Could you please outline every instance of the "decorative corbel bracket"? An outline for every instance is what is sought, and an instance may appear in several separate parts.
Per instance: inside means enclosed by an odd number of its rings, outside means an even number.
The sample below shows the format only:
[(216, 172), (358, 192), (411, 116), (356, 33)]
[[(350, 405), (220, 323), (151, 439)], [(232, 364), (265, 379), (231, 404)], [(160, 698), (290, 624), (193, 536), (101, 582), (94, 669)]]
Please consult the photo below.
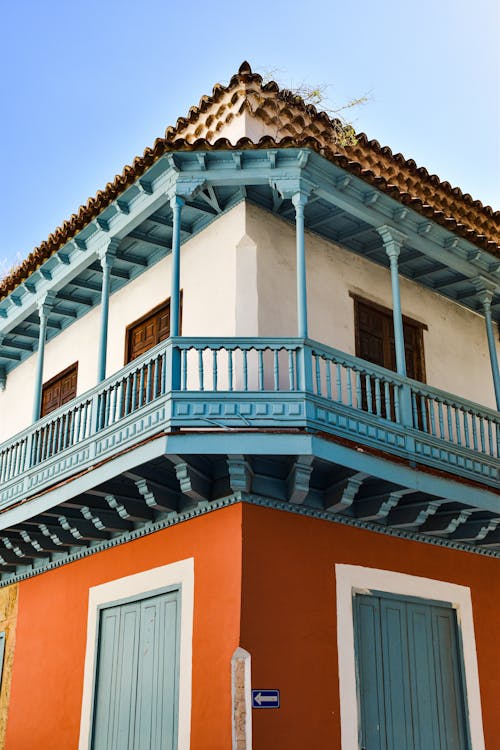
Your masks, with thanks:
[(351, 507), (363, 483), (368, 476), (366, 473), (358, 472), (351, 476), (341, 480), (328, 487), (325, 492), (325, 510), (337, 513), (343, 512)]
[(407, 239), (406, 235), (398, 230), (388, 225), (382, 225), (376, 229), (383, 241), (386, 252), (390, 259), (399, 257), (401, 248)]
[(302, 504), (309, 493), (310, 489), (310, 479), (313, 469), (312, 465), (313, 461), (313, 456), (309, 455), (305, 455), (297, 457), (286, 480), (288, 501), (294, 504)]
[(471, 279), (470, 280), (476, 291), (479, 300), (485, 312), (490, 309), (492, 300), (496, 293), (500, 293), (500, 290), (498, 284), (485, 277), (479, 275)]
[(43, 318), (47, 318), (53, 307), (55, 300), (56, 296), (56, 292), (51, 290), (52, 291), (46, 291), (37, 296), (36, 301), (37, 306), (40, 318), (41, 321)]
[(230, 487), (233, 493), (240, 492), (251, 492), (251, 487), (253, 476), (253, 471), (248, 461), (241, 455), (228, 455), (227, 460)]
[(314, 190), (316, 186), (308, 180), (302, 177), (295, 175), (287, 175), (275, 176), (269, 178), (270, 187), (276, 190), (283, 199), (291, 199), (295, 205), (300, 196), (300, 201), (304, 206)]
[(107, 267), (111, 268), (120, 244), (121, 239), (117, 237), (106, 238), (106, 240), (96, 251), (103, 270)]
[(178, 173), (167, 191), (167, 196), (171, 204), (177, 199), (184, 201), (194, 198), (196, 194), (205, 188), (208, 180), (204, 177), (198, 176), (191, 176), (187, 174)]

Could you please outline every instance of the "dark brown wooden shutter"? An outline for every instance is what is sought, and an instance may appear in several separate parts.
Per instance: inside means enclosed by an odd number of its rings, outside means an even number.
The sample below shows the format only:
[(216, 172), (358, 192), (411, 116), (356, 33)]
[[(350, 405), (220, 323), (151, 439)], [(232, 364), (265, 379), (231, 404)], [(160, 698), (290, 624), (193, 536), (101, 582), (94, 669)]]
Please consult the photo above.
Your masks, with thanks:
[(41, 415), (43, 417), (56, 409), (76, 397), (78, 363), (75, 363), (43, 385)]
[(170, 333), (170, 301), (167, 302), (156, 308), (140, 319), (129, 326), (126, 333), (126, 352), (125, 363), (132, 361), (162, 341), (169, 337)]
[[(363, 359), (391, 370), (396, 371), (396, 361), (392, 310), (355, 298), (356, 355)], [(425, 326), (407, 318), (403, 318), (403, 323), (407, 376), (425, 383), (425, 371), (422, 330)]]

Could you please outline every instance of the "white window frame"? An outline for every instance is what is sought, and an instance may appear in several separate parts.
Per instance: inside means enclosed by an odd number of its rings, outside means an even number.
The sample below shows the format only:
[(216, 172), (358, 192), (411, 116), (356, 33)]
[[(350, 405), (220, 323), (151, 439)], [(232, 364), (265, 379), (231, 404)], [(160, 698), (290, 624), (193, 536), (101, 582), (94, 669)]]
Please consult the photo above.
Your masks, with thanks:
[(464, 662), (465, 694), (466, 707), (472, 750), (485, 750), (476, 648), (473, 619), (471, 593), (468, 587), (432, 579), (384, 570), (345, 564), (336, 564), (337, 633), (341, 724), (341, 750), (359, 750), (359, 718), (354, 639), (353, 596), (357, 593), (384, 592), (403, 596), (409, 596), (442, 602), (449, 602), (456, 611)]
[(192, 677), (192, 646), (194, 599), (194, 557), (183, 560), (121, 578), (90, 588), (89, 593), (85, 663), (79, 745), (79, 750), (90, 750), (96, 651), (98, 633), (99, 609), (107, 604), (114, 603), (119, 600), (141, 595), (166, 587), (179, 586), (181, 593), (181, 608), (178, 709), (178, 750), (189, 750), (190, 746)]

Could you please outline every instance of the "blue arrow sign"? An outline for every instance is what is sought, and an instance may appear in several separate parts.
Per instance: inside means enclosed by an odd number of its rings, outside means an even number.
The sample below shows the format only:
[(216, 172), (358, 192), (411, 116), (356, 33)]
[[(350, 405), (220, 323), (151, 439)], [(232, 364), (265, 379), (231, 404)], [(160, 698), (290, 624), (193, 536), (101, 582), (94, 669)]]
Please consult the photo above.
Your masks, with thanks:
[(280, 708), (280, 691), (277, 689), (254, 689), (252, 692), (252, 708)]

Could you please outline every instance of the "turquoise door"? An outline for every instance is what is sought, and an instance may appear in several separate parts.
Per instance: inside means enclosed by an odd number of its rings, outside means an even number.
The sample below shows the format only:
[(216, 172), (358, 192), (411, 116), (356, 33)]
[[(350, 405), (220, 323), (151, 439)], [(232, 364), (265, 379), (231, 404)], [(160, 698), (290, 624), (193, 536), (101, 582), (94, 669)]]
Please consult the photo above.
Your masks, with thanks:
[(179, 610), (179, 591), (170, 591), (137, 600), (120, 603), (101, 609), (100, 614), (92, 740), (91, 750), (175, 750), (177, 743), (178, 630)]
[(424, 600), (400, 598), (377, 593), (373, 594), (356, 594), (354, 600), (355, 640), (360, 718), (360, 748), (367, 750), (467, 750), (469, 746), (465, 710), (462, 662), (455, 611), (444, 604), (435, 604)]

